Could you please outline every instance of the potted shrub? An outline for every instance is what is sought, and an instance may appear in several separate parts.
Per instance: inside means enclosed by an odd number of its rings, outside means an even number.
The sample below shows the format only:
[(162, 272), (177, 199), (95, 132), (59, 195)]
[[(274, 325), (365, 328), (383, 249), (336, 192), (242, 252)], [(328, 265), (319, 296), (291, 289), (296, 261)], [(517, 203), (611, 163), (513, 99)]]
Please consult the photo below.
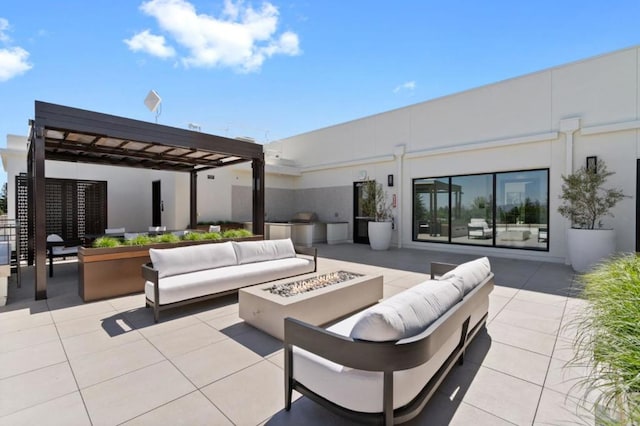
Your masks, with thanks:
[(583, 387), (585, 392), (582, 403), (590, 407), (596, 416), (596, 424), (640, 425), (640, 346), (637, 329), (640, 318), (640, 257), (636, 254), (625, 254), (614, 258), (599, 265), (590, 272), (579, 277), (584, 287), (582, 295), (589, 302), (585, 308), (577, 313), (568, 326), (576, 329), (576, 336), (574, 340), (575, 357), (569, 364), (582, 368), (586, 367), (587, 375), (576, 385)]
[(613, 216), (611, 209), (626, 196), (620, 189), (607, 189), (603, 187), (608, 177), (615, 173), (608, 171), (604, 162), (600, 159), (597, 163), (595, 168), (589, 170), (584, 166), (569, 176), (562, 176), (563, 181), (561, 197), (562, 203), (558, 210), (561, 215), (572, 221), (572, 227), (568, 230), (567, 237), (568, 252), (573, 269), (578, 272), (584, 272), (592, 265), (601, 259), (610, 256), (615, 250), (615, 229), (602, 229), (602, 217), (607, 216)]
[(383, 189), (382, 185), (373, 180), (369, 180), (364, 183), (363, 192), (363, 214), (374, 219), (368, 222), (368, 234), (371, 248), (374, 250), (387, 250), (390, 246), (392, 234), (392, 222), (391, 209), (387, 202), (387, 194)]

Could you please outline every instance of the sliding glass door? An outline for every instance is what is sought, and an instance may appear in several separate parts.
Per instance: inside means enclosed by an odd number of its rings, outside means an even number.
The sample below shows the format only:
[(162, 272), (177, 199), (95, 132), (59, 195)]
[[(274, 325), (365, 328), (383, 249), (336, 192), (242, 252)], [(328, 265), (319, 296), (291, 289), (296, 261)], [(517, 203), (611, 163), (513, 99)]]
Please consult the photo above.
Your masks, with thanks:
[(413, 241), (436, 242), (543, 250), (548, 250), (548, 169), (537, 170), (413, 179)]

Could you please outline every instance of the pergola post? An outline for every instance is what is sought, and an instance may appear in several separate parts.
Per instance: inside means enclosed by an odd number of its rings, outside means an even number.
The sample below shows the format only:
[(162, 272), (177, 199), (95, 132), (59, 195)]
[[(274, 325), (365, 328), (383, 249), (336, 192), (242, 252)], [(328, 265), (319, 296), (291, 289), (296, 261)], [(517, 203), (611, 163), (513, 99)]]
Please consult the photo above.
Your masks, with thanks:
[(35, 262), (35, 300), (47, 299), (47, 285), (46, 262), (47, 255), (46, 238), (46, 213), (45, 190), (46, 185), (45, 174), (45, 149), (44, 128), (36, 121), (34, 127), (34, 132), (31, 143), (31, 154), (30, 159), (32, 163), (30, 171), (29, 181), (32, 186), (32, 197), (34, 213), (30, 216), (34, 222), (32, 227), (34, 234)]
[(197, 171), (193, 169), (190, 173), (190, 220), (189, 229), (196, 229), (197, 223)]
[(260, 158), (256, 158), (252, 160), (252, 182), (253, 196), (252, 200), (253, 210), (253, 215), (252, 219), (253, 227), (253, 233), (257, 235), (264, 235), (265, 204), (265, 182), (264, 184), (265, 170), (264, 157)]

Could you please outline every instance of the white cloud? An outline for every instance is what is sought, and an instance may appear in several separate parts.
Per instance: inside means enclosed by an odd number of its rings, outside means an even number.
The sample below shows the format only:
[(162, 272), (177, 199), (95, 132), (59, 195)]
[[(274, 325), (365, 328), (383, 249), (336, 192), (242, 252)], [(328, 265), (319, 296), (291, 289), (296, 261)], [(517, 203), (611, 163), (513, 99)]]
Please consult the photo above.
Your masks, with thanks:
[(155, 56), (165, 59), (175, 56), (175, 51), (173, 47), (166, 45), (165, 37), (151, 34), (149, 30), (145, 30), (138, 33), (129, 39), (125, 39), (124, 41), (132, 51), (142, 51)]
[(141, 11), (156, 19), (160, 29), (168, 34), (175, 43), (187, 51), (180, 60), (185, 67), (228, 67), (247, 72), (259, 70), (265, 60), (274, 55), (279, 54), (292, 56), (300, 54), (298, 35), (290, 31), (277, 35), (279, 15), (278, 9), (270, 3), (264, 2), (258, 10), (245, 5), (243, 1), (225, 0), (223, 11), (219, 17), (198, 13), (193, 5), (185, 0), (148, 0), (141, 5)]
[(22, 74), (32, 68), (32, 65), (27, 61), (29, 54), (27, 51), (19, 47), (0, 49), (0, 82), (6, 81), (12, 78)]
[(394, 93), (398, 93), (402, 91), (406, 91), (413, 92), (414, 89), (415, 91), (416, 85), (415, 81), (409, 81), (404, 83), (397, 86), (393, 91)]
[[(0, 83), (22, 74), (32, 68), (32, 65), (28, 62), (29, 52), (20, 47), (7, 47), (3, 48), (0, 48)], [(10, 27), (8, 20), (4, 18), (0, 18), (0, 42), (7, 45), (12, 39), (5, 33)]]
[(9, 28), (9, 21), (4, 18), (0, 18), (0, 41), (5, 43), (10, 41), (10, 39), (6, 32)]

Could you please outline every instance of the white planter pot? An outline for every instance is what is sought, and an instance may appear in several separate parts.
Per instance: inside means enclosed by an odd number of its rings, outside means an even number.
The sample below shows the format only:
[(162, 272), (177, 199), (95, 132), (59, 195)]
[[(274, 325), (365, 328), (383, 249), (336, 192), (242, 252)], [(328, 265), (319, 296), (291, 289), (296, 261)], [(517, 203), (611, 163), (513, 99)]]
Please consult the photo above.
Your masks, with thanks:
[(610, 256), (614, 253), (616, 248), (615, 239), (616, 235), (615, 230), (595, 229), (572, 229), (568, 230), (567, 238), (568, 242), (568, 252), (572, 267), (577, 272), (585, 272), (601, 260)]
[(387, 250), (390, 246), (392, 234), (392, 222), (372, 222), (374, 221), (368, 223), (368, 234), (371, 248), (374, 250)]

